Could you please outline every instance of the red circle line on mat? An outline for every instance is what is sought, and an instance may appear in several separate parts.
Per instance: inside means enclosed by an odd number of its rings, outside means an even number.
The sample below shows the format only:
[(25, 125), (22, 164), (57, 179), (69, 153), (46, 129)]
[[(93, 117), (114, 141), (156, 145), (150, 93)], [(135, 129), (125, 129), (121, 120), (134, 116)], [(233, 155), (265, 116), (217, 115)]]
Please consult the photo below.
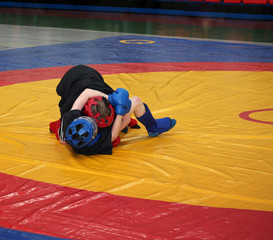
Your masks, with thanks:
[(223, 239), (223, 236), (229, 236), (233, 239), (266, 239), (273, 234), (273, 212), (237, 209), (219, 208), (189, 205), (185, 204), (118, 196), (102, 192), (94, 192), (26, 179), (6, 174), (0, 173), (0, 200), (1, 206), (0, 227), (8, 228), (59, 237), (74, 239), (109, 239), (113, 240), (146, 239), (178, 239), (182, 238), (189, 239)]
[(260, 123), (269, 124), (273, 125), (273, 122), (269, 122), (255, 119), (250, 117), (250, 114), (258, 112), (271, 111), (273, 111), (273, 109), (269, 108), (271, 109), (262, 109), (250, 111), (246, 111), (239, 114), (239, 117), (243, 118), (242, 119), (254, 122)]
[[(180, 63), (174, 62), (176, 63), (128, 63), (106, 64), (93, 64), (87, 66), (93, 67), (103, 75), (108, 74), (133, 73), (150, 72), (183, 71), (273, 71), (273, 63), (251, 63), (229, 62), (178, 62)], [(45, 80), (57, 78), (61, 78), (72, 66), (63, 66), (61, 67), (55, 67), (32, 69), (17, 70), (0, 72), (0, 86), (8, 85), (12, 84), (28, 82)]]

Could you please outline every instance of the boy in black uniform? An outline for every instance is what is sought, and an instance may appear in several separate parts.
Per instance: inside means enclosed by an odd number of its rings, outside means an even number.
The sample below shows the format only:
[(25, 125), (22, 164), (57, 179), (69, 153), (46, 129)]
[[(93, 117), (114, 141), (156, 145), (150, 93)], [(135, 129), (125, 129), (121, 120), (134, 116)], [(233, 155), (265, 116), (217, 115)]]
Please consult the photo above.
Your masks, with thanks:
[[(148, 107), (139, 98), (135, 96), (129, 99), (129, 94), (127, 90), (119, 88), (115, 91), (109, 85), (105, 83), (103, 77), (93, 68), (83, 65), (78, 65), (68, 70), (59, 83), (56, 90), (61, 99), (59, 103), (61, 119), (55, 122), (50, 123), (50, 129), (62, 143), (69, 143), (76, 153), (88, 155), (95, 154), (112, 154), (112, 148), (119, 143), (119, 133), (128, 125), (132, 127), (136, 126), (137, 122), (129, 117), (133, 112), (136, 117), (146, 128), (150, 136), (154, 137), (173, 128), (177, 120), (168, 118), (154, 119)], [(110, 112), (114, 109), (115, 112), (113, 121), (110, 122), (102, 127), (97, 126), (101, 124), (91, 111), (91, 115), (87, 116), (83, 109), (86, 109), (87, 102), (94, 98), (99, 98), (99, 101), (104, 101)]]

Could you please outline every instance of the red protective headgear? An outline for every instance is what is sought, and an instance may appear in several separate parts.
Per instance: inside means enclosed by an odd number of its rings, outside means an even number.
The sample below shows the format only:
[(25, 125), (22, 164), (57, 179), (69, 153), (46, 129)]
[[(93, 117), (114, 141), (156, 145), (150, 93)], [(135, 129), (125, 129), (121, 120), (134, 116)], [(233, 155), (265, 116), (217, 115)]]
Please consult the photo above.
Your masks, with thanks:
[(104, 97), (98, 96), (100, 97), (94, 97), (89, 99), (85, 105), (83, 111), (84, 115), (89, 116), (94, 118), (97, 122), (98, 127), (102, 128), (107, 127), (111, 125), (114, 119), (115, 113), (115, 111), (113, 107), (109, 101)]

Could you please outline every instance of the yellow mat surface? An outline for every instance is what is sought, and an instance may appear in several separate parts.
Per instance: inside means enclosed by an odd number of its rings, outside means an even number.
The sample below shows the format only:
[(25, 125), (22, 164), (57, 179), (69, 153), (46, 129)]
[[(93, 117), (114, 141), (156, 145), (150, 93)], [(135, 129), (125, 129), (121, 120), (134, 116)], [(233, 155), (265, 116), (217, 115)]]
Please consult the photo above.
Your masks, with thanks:
[(61, 145), (48, 130), (48, 123), (59, 118), (58, 98), (55, 89), (60, 79), (55, 79), (0, 87), (1, 102), (0, 113), (0, 172), (40, 181), (93, 191), (100, 191), (125, 196), (184, 203), (205, 206), (266, 210), (273, 211), (273, 123), (273, 111), (264, 111), (253, 113), (250, 118), (268, 122), (260, 123), (246, 120), (239, 117), (240, 112), (273, 108), (273, 72), (189, 71), (187, 72), (163, 72), (104, 75), (105, 81), (114, 88), (121, 87), (128, 89), (130, 96), (138, 96), (149, 106), (155, 117), (171, 117), (177, 119), (177, 125), (170, 131), (155, 138), (148, 137), (144, 127), (129, 130), (128, 134), (122, 136), (122, 141), (111, 156), (86, 156), (74, 154), (68, 146)]

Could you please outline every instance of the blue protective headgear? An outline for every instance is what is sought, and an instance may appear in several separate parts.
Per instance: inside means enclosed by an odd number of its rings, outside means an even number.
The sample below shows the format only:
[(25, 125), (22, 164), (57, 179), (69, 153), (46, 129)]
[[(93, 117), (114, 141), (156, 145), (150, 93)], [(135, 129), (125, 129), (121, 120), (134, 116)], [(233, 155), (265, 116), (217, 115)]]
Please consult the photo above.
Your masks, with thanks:
[(67, 128), (65, 136), (65, 140), (72, 146), (77, 148), (81, 148), (83, 147), (92, 145), (93, 143), (92, 141), (96, 138), (98, 130), (97, 124), (95, 119), (91, 117), (83, 116), (82, 116), (73, 120), (72, 122)]

